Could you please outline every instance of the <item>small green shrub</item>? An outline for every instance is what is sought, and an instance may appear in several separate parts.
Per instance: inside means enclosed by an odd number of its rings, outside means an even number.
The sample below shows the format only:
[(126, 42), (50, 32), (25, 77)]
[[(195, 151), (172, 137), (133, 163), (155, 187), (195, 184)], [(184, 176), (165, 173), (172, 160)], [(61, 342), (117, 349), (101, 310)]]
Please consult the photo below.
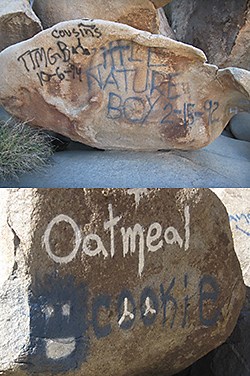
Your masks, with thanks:
[(18, 179), (18, 176), (26, 172), (34, 171), (38, 171), (48, 164), (48, 159), (53, 153), (53, 148), (50, 137), (44, 132), (33, 128), (26, 123), (16, 121), (12, 119), (6, 122), (0, 121), (0, 180), (13, 179)]

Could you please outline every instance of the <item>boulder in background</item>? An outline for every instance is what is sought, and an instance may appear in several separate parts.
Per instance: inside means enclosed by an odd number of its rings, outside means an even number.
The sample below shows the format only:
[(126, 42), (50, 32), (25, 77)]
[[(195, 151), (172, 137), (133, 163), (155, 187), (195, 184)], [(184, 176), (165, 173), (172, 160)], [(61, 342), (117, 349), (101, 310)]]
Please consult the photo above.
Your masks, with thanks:
[(165, 7), (170, 25), (175, 33), (176, 39), (202, 49), (207, 55), (209, 63), (214, 64), (220, 67), (227, 67), (234, 66), (250, 70), (250, 4), (248, 0), (228, 0), (224, 1), (212, 0), (208, 1), (206, 0), (174, 0)]
[(9, 46), (32, 37), (43, 29), (40, 21), (32, 10), (32, 9), (28, 0), (1, 0), (0, 13), (0, 51), (4, 49)]
[(92, 19), (100, 19), (113, 21), (129, 25), (138, 29), (155, 33), (159, 33), (159, 17), (155, 5), (160, 6), (164, 5), (169, 1), (161, 1), (154, 5), (150, 0), (126, 0), (121, 2), (120, 0), (107, 0), (109, 1), (97, 0), (94, 1), (90, 0), (72, 0), (69, 7), (68, 0), (60, 0), (59, 4), (57, 0), (34, 0), (34, 9), (41, 20), (44, 28), (50, 27), (62, 21), (87, 18)]

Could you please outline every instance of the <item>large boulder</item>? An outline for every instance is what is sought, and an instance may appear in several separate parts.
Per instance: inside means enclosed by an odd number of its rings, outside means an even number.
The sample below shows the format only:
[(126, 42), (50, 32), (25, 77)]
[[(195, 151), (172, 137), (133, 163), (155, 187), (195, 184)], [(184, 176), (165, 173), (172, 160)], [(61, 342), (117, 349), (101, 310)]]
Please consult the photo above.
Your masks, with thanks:
[(250, 4), (248, 0), (227, 0), (223, 1), (213, 0), (208, 1), (206, 0), (173, 0), (166, 8), (170, 24), (175, 32), (176, 39), (193, 45), (203, 50), (208, 57), (209, 63), (224, 67), (234, 66), (250, 70)]
[(187, 150), (200, 148), (208, 144), (218, 137), (236, 110), (250, 110), (250, 73), (244, 70), (231, 68), (219, 70), (214, 66), (205, 63), (206, 57), (202, 51), (159, 35), (155, 35), (132, 28), (126, 25), (100, 20), (75, 20), (61, 23), (40, 33), (31, 39), (4, 50), (0, 55), (0, 103), (12, 114), (35, 125), (54, 131), (91, 146), (103, 149), (157, 150), (174, 148)]
[(4, 236), (0, 237), (4, 274), (1, 278), (0, 293), (1, 316), (0, 321), (0, 372), (4, 375), (9, 375), (10, 371), (22, 376), (45, 373), (49, 376), (54, 374), (97, 376), (105, 374), (118, 376), (159, 375), (171, 375), (187, 366), (226, 340), (233, 330), (245, 297), (245, 292), (240, 267), (234, 251), (227, 213), (219, 199), (210, 190), (188, 189), (92, 189), (73, 189), (69, 190), (51, 189), (22, 189), (8, 191), (8, 201), (3, 200), (0, 230)]
[(229, 124), (230, 130), (235, 138), (239, 139), (240, 140), (249, 141), (250, 143), (250, 113), (243, 112), (239, 112), (241, 113), (235, 115), (231, 120)]
[(127, 24), (138, 29), (149, 31), (153, 33), (158, 33), (160, 20), (156, 8), (162, 7), (170, 1), (166, 0), (164, 1), (136, 0), (123, 0), (122, 2), (119, 0), (107, 0), (109, 1), (97, 0), (94, 1), (90, 0), (71, 0), (69, 7), (67, 0), (60, 0), (60, 6), (57, 0), (34, 0), (34, 9), (42, 21), (44, 27), (47, 28), (63, 21), (84, 18), (88, 18), (92, 19), (99, 18), (106, 20), (114, 21)]
[(40, 21), (32, 10), (32, 9), (28, 0), (1, 0), (0, 15), (0, 51), (9, 46), (32, 37), (43, 29)]

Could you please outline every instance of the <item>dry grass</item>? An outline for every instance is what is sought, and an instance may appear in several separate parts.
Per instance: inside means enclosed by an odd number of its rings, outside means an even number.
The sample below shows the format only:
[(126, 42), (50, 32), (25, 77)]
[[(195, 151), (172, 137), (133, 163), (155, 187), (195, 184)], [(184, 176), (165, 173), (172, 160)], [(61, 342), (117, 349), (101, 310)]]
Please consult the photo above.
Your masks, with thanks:
[(53, 153), (53, 147), (50, 139), (47, 134), (39, 130), (37, 130), (31, 127), (26, 123), (19, 122), (12, 119), (6, 122), (0, 122), (0, 180), (13, 179), (17, 179), (21, 174), (32, 171), (39, 171), (44, 167), (48, 165), (48, 159)]

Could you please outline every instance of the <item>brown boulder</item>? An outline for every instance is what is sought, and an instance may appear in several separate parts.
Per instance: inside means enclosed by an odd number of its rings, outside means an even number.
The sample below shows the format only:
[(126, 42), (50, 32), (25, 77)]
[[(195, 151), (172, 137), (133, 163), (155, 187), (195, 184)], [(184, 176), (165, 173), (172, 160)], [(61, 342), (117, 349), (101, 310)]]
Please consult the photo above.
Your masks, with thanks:
[(154, 33), (159, 33), (159, 18), (155, 7), (160, 7), (168, 3), (168, 1), (155, 1), (153, 5), (150, 0), (126, 0), (121, 2), (120, 0), (107, 0), (109, 1), (97, 0), (94, 1), (90, 0), (71, 0), (70, 7), (67, 0), (60, 0), (60, 6), (57, 0), (34, 0), (34, 9), (42, 21), (44, 27), (47, 28), (63, 21), (84, 18), (96, 19), (100, 18), (104, 20), (116, 21), (136, 28)]
[(42, 30), (41, 22), (34, 13), (32, 9), (28, 0), (1, 0), (0, 15), (0, 51), (9, 46), (32, 37), (36, 34)]
[(8, 236), (1, 237), (1, 251), (12, 268), (6, 267), (5, 280), (0, 287), (0, 305), (4, 306), (0, 322), (0, 372), (6, 375), (10, 369), (21, 376), (39, 373), (49, 375), (55, 374), (97, 376), (105, 374), (118, 376), (159, 375), (171, 375), (187, 366), (226, 340), (234, 327), (244, 300), (245, 291), (238, 261), (235, 254), (226, 210), (218, 198), (210, 190), (166, 189), (69, 189), (22, 189), (10, 191), (9, 201), (0, 224)]
[(208, 1), (206, 0), (188, 0), (173, 0), (166, 8), (171, 25), (175, 32), (176, 39), (202, 49), (206, 53), (209, 63), (214, 64), (220, 67), (227, 67), (234, 66), (250, 70), (250, 2), (247, 0), (227, 0), (223, 1), (213, 0)]
[(35, 125), (54, 131), (91, 146), (104, 149), (131, 149), (138, 150), (181, 149), (187, 150), (201, 148), (214, 140), (222, 131), (235, 112), (242, 110), (249, 111), (250, 72), (238, 69), (219, 70), (214, 66), (205, 64), (206, 57), (202, 51), (164, 37), (137, 30), (126, 25), (100, 20), (76, 20), (58, 24), (40, 33), (31, 39), (2, 51), (0, 55), (0, 103), (12, 114)]

